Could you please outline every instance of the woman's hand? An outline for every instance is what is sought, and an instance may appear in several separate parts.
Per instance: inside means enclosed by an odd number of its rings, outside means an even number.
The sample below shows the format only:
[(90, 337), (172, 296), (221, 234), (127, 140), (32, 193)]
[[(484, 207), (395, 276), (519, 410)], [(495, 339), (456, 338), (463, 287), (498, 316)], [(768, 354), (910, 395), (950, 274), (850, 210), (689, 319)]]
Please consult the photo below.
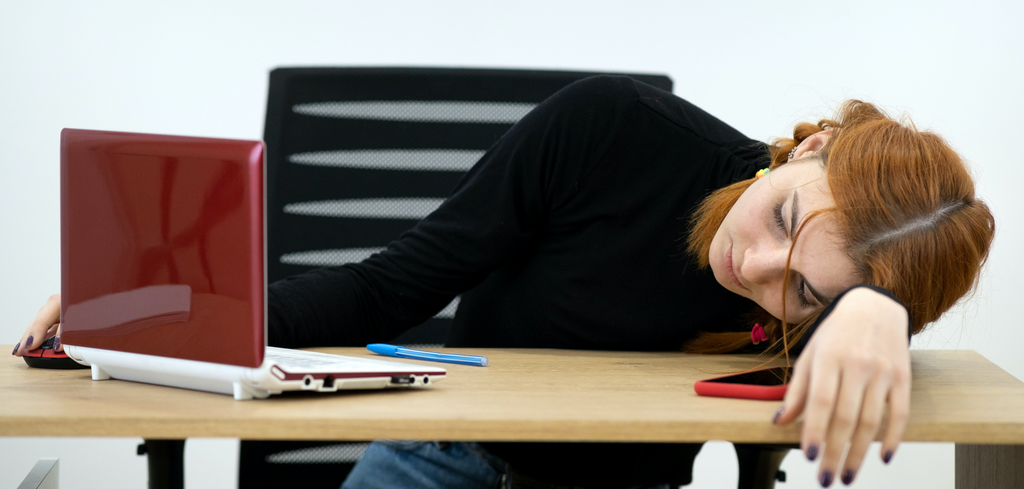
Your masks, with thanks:
[[(809, 460), (815, 460), (819, 453), (823, 454), (818, 479), (824, 487), (829, 486), (838, 473), (845, 484), (851, 483), (864, 458), (866, 451), (880, 429), (886, 400), (890, 405), (889, 418), (882, 447), (883, 461), (888, 463), (900, 442), (908, 419), (911, 381), (910, 359), (907, 340), (908, 316), (903, 306), (884, 295), (867, 288), (857, 288), (845, 294), (829, 316), (822, 322), (795, 365), (793, 377), (775, 423), (782, 425), (790, 424), (804, 413), (801, 447)], [(841, 460), (844, 452), (849, 445), (845, 461)]]
[(60, 334), (60, 294), (53, 294), (49, 298), (30, 323), (23, 335), (21, 341), (16, 345), (12, 354), (17, 356), (21, 356), (30, 350), (37, 348), (52, 334), (56, 335), (58, 339), (55, 343), (55, 351), (63, 351), (63, 347), (58, 343)]

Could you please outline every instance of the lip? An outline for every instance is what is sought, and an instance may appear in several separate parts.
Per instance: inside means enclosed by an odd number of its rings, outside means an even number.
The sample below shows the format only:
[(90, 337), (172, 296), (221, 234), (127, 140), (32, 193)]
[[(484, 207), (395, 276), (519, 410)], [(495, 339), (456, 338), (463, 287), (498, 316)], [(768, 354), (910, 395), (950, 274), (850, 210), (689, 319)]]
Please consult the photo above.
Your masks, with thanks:
[(725, 263), (729, 276), (736, 285), (744, 290), (750, 290), (742, 284), (735, 273), (732, 254), (732, 247), (731, 245), (726, 254), (726, 258)]

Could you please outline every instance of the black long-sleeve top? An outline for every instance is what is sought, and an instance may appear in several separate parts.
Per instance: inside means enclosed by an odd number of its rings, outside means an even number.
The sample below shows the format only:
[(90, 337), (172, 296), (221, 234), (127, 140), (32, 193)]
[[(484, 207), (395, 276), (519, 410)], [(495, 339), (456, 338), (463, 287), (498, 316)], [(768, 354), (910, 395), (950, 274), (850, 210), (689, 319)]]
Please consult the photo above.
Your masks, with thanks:
[(741, 331), (751, 326), (737, 323), (740, 316), (753, 310), (753, 303), (720, 287), (709, 270), (698, 270), (683, 249), (692, 209), (711, 191), (752, 175), (767, 164), (767, 148), (678, 97), (625, 77), (595, 77), (571, 85), (537, 107), (497, 142), (461, 181), (443, 205), (382, 252), (361, 263), (321, 269), (271, 284), (269, 292), (270, 344), (292, 346), (357, 344), (388, 339), (432, 316), (459, 294), (463, 296), (446, 344), (457, 347), (525, 347), (655, 351), (674, 350), (701, 331)]
[[(699, 270), (683, 251), (692, 210), (709, 192), (748, 177), (768, 164), (767, 148), (679, 97), (624, 77), (596, 77), (572, 84), (536, 108), (499, 140), (462, 180), (444, 204), (383, 251), (361, 263), (316, 270), (269, 286), (269, 343), (282, 346), (357, 345), (386, 340), (434, 315), (457, 295), (464, 294), (446, 343), (455, 347), (522, 347), (673, 352), (701, 332), (750, 331), (742, 319), (755, 304), (720, 287), (709, 270)], [(545, 481), (596, 487), (619, 487), (658, 482), (687, 483), (698, 445), (666, 444), (533, 444), (489, 443), (484, 446), (525, 474)]]

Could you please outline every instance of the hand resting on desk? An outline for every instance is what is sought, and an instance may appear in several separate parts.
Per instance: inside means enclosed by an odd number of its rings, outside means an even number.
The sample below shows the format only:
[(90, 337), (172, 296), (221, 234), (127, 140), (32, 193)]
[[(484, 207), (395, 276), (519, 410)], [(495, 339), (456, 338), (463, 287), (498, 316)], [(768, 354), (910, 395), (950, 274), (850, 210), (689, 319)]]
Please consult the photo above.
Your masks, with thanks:
[[(863, 460), (868, 447), (882, 427), (882, 419), (886, 401), (891, 405), (882, 447), (883, 462), (890, 461), (902, 437), (909, 416), (911, 379), (910, 355), (907, 343), (908, 325), (907, 312), (900, 304), (871, 289), (858, 288), (842, 297), (833, 312), (821, 324), (795, 364), (794, 374), (782, 407), (776, 416), (775, 423), (782, 425), (792, 423), (803, 413), (801, 448), (810, 460), (816, 459), (820, 449), (824, 448), (819, 474), (820, 483), (826, 488), (838, 474), (845, 484), (851, 483)], [(844, 452), (849, 447), (841, 472), (837, 471)]]

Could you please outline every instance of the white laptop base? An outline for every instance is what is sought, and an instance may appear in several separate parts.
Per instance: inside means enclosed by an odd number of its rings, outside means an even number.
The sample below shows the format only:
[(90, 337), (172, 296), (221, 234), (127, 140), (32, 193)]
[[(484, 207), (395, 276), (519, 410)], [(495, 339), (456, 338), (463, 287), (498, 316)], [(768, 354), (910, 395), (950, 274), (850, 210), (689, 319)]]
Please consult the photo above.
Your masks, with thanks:
[(398, 387), (427, 386), (445, 378), (446, 370), (441, 368), (272, 347), (267, 347), (263, 364), (258, 368), (252, 368), (75, 346), (65, 345), (65, 353), (77, 362), (91, 366), (93, 380), (119, 379), (233, 395), (236, 400), (260, 399), (287, 391), (334, 392), (338, 390)]

